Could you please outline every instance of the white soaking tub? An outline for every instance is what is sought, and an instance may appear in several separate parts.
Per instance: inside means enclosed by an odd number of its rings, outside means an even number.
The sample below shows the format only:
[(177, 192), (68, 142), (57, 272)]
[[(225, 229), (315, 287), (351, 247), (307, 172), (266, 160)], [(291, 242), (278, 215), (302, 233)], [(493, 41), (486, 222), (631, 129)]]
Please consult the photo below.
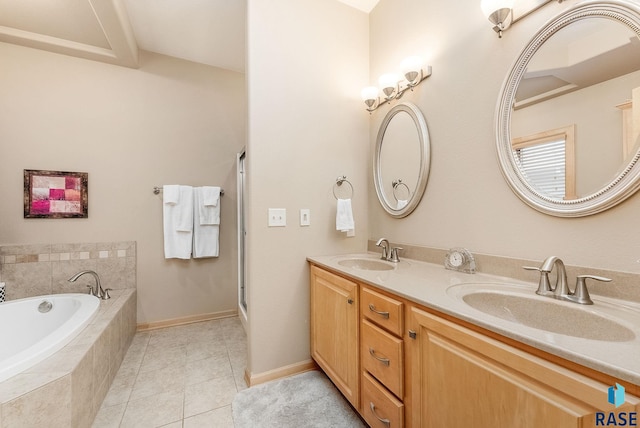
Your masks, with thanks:
[(5, 380), (29, 368), (48, 357), (66, 345), (80, 332), (87, 326), (97, 312), (100, 305), (100, 300), (92, 295), (82, 294), (55, 294), (8, 301), (0, 304), (0, 326), (3, 332), (1, 340), (0, 353), (0, 382)]

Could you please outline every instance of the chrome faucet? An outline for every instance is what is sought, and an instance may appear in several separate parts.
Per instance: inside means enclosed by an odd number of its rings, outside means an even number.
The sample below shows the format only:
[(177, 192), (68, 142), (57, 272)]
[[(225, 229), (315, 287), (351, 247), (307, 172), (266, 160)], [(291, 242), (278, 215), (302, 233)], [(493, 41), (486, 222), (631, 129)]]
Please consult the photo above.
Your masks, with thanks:
[(382, 248), (382, 254), (381, 259), (386, 260), (389, 258), (390, 254), (389, 250), (390, 246), (389, 245), (389, 241), (385, 238), (380, 238), (375, 245)]
[(399, 262), (398, 251), (404, 249), (401, 247), (390, 247), (389, 241), (385, 238), (380, 238), (375, 245), (382, 248), (382, 254), (381, 259), (395, 263)]
[(95, 286), (88, 285), (86, 286), (90, 289), (89, 293), (101, 299), (106, 300), (110, 298), (109, 291), (111, 290), (110, 288), (104, 289), (102, 288), (98, 274), (94, 271), (90, 270), (85, 270), (80, 272), (79, 272), (67, 280), (70, 282), (74, 282), (82, 276), (86, 274), (89, 274), (93, 276), (95, 280)]
[[(559, 257), (551, 256), (544, 260), (540, 267), (533, 267), (525, 266), (524, 269), (529, 270), (535, 270), (540, 272), (540, 276), (538, 288), (535, 293), (544, 296), (552, 297), (556, 299), (569, 301), (580, 304), (589, 305), (593, 304), (586, 286), (586, 279), (592, 279), (609, 283), (612, 279), (591, 275), (578, 275), (576, 279), (576, 288), (571, 292), (567, 282), (567, 276), (565, 266), (563, 262)], [(549, 278), (550, 272), (556, 267), (556, 281), (555, 285), (551, 285)]]

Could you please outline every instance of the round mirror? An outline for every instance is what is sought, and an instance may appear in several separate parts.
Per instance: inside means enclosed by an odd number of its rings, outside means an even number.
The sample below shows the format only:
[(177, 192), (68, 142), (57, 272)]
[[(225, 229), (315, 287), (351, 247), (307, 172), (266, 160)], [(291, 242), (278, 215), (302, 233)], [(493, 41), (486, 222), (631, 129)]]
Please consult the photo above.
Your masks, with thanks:
[(616, 205), (633, 194), (640, 186), (640, 167), (638, 163), (640, 138), (640, 9), (635, 5), (621, 1), (588, 2), (570, 9), (548, 23), (534, 36), (517, 59), (505, 81), (498, 104), (496, 127), (498, 156), (504, 176), (513, 190), (525, 202), (543, 213), (564, 217), (575, 217), (595, 214)]
[(425, 119), (417, 106), (409, 103), (401, 103), (391, 109), (382, 122), (377, 137), (373, 163), (374, 171), (374, 184), (378, 198), (385, 211), (394, 217), (401, 218), (410, 214), (418, 205), (424, 193), (428, 179), (430, 156), (430, 145), (428, 131)]

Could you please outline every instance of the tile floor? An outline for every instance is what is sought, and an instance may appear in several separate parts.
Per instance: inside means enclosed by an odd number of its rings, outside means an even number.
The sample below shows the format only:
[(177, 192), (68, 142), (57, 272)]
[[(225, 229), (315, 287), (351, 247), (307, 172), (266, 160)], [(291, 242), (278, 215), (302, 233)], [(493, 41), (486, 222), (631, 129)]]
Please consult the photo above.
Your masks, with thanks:
[(235, 317), (149, 331), (136, 334), (98, 414), (92, 428), (158, 427), (175, 428), (234, 428), (231, 404), (236, 393), (247, 387), (243, 379), (246, 362), (246, 336), (239, 319)]

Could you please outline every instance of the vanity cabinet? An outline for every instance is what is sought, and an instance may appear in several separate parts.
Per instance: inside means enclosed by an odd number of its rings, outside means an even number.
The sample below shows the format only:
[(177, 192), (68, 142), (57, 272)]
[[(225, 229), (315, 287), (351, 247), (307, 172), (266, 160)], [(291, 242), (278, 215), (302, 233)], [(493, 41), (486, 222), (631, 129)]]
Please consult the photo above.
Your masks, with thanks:
[(311, 266), (311, 286), (310, 295), (311, 309), (310, 313), (311, 339), (311, 356), (330, 378), (337, 387), (354, 407), (359, 408), (359, 383), (358, 284), (315, 266)]
[[(624, 412), (637, 411), (633, 405), (626, 404), (617, 409), (607, 403), (606, 392), (609, 385), (601, 383), (563, 367), (416, 307), (411, 307), (409, 314), (408, 326), (415, 335), (415, 339), (409, 339), (407, 345), (410, 349), (413, 374), (412, 400), (415, 410), (412, 415), (411, 426), (436, 428), (497, 427), (509, 427), (530, 428), (539, 427), (596, 427), (596, 412)], [(627, 395), (627, 402), (637, 403), (637, 399)]]
[(434, 311), (405, 298), (311, 264), (311, 346), (314, 359), (371, 427), (390, 428), (478, 428), (519, 427), (589, 428), (606, 425), (597, 421), (597, 412), (604, 412), (608, 421), (612, 412), (629, 421), (629, 412), (640, 412), (639, 386), (627, 384), (626, 402), (617, 408), (607, 402), (607, 389), (620, 380), (552, 355), (445, 314)]

